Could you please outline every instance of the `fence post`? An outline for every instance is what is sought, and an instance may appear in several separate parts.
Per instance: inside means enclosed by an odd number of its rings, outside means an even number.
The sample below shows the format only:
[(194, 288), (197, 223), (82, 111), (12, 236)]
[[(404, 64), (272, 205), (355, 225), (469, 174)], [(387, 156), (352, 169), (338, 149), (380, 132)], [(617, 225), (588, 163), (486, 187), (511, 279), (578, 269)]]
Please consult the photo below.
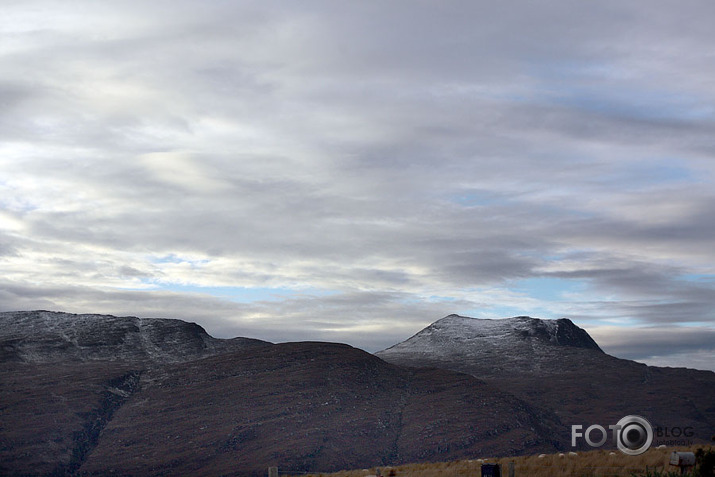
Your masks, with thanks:
[(515, 463), (512, 461), (508, 463), (508, 476), (511, 477), (515, 477)]
[(275, 466), (268, 468), (268, 477), (278, 477), (278, 468)]

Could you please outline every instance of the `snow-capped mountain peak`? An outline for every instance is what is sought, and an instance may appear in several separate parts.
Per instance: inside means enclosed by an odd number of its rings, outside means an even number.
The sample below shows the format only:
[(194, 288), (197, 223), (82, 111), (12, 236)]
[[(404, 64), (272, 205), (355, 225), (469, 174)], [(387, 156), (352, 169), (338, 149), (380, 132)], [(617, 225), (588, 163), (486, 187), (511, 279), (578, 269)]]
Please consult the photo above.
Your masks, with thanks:
[(495, 344), (501, 342), (513, 340), (537, 340), (555, 345), (568, 346), (601, 350), (595, 342), (586, 331), (576, 326), (569, 319), (547, 320), (523, 316), (500, 319), (478, 319), (452, 314), (437, 321), (407, 340), (388, 349), (403, 347), (408, 344), (415, 345), (419, 343), (425, 344), (429, 342), (436, 344), (451, 345), (468, 343), (477, 344)]
[(574, 324), (569, 319), (547, 320), (523, 316), (500, 319), (478, 319), (452, 314), (437, 321), (406, 340), (376, 354), (385, 360), (408, 365), (431, 365), (440, 367), (447, 363), (463, 362), (467, 366), (477, 362), (489, 372), (497, 373), (502, 369), (517, 369), (525, 372), (546, 371), (567, 356), (571, 359), (584, 354), (604, 353), (587, 332)]

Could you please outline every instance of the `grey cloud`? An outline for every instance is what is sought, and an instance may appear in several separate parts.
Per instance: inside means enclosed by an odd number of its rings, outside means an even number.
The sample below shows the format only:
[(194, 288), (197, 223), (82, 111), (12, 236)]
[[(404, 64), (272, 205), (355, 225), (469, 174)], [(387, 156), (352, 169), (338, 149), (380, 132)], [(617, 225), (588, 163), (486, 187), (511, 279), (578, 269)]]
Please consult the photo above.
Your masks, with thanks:
[[(655, 298), (650, 301), (646, 301), (639, 303), (635, 303), (625, 302), (617, 306), (623, 315), (637, 318), (645, 322), (652, 323), (661, 323), (665, 324), (683, 322), (712, 322), (715, 318), (715, 314), (713, 311), (713, 302), (715, 302), (715, 297), (712, 291), (703, 290), (705, 295), (699, 300), (690, 299), (689, 301), (675, 301), (667, 303), (658, 303)], [(678, 294), (669, 296), (669, 300), (678, 300)]]
[(710, 361), (703, 369), (712, 369), (715, 357), (715, 329), (699, 326), (686, 327), (651, 327), (631, 329), (610, 329), (594, 333), (601, 347), (608, 353), (621, 358), (637, 360), (662, 365), (668, 364), (668, 357), (681, 357), (689, 353), (702, 359), (709, 355)]
[[(402, 330), (456, 311), (510, 306), (505, 297), (495, 304), (472, 289), (496, 287), (509, 296), (511, 284), (525, 278), (554, 277), (585, 285), (585, 291), (556, 306), (567, 307), (586, 320), (631, 319), (668, 326), (685, 321), (713, 322), (712, 282), (683, 280), (681, 276), (712, 273), (713, 204), (711, 161), (715, 91), (707, 81), (715, 72), (702, 45), (713, 42), (711, 3), (695, 1), (686, 8), (659, 1), (646, 11), (640, 5), (609, 1), (591, 5), (473, 2), (303, 3), (191, 2), (54, 3), (37, 1), (8, 3), (7, 18), (17, 19), (2, 33), (13, 49), (0, 58), (4, 76), (0, 94), (2, 192), (13, 200), (0, 202), (22, 224), (4, 237), (0, 257), (14, 279), (1, 288), (10, 302), (26, 308), (58, 306), (71, 311), (186, 316), (192, 313), (221, 330), (246, 329), (268, 339), (274, 329), (284, 330), (280, 339), (322, 337), (348, 340), (350, 329), (367, 348), (388, 338), (349, 323), (390, 319)], [(126, 292), (87, 285), (94, 278), (105, 285), (200, 282), (329, 290), (333, 295), (237, 304), (206, 296), (181, 296), (160, 290)], [(197, 256), (218, 266), (181, 275), (151, 261), (172, 254)], [(425, 296), (453, 297), (455, 311)], [(37, 292), (28, 285), (48, 273)], [(66, 286), (74, 277), (83, 279), (77, 289)], [(28, 14), (33, 5), (48, 17)]]

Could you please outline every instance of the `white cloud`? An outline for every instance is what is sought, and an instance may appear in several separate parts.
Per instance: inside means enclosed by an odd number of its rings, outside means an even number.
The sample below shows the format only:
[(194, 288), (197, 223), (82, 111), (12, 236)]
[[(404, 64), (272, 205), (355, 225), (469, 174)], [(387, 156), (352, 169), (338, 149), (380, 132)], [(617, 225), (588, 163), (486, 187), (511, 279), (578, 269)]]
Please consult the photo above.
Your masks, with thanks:
[(177, 151), (148, 153), (139, 156), (140, 162), (151, 176), (155, 177), (164, 183), (166, 187), (178, 186), (186, 189), (190, 192), (196, 193), (210, 194), (229, 187), (229, 184), (221, 180), (217, 171), (213, 174), (190, 153)]

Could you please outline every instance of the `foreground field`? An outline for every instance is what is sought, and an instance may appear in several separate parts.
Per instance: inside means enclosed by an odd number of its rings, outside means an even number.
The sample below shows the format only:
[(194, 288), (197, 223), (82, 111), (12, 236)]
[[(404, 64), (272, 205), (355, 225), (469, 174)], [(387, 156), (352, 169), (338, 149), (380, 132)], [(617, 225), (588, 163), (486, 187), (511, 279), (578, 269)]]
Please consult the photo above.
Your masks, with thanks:
[[(687, 447), (654, 448), (639, 456), (627, 456), (618, 451), (599, 450), (580, 452), (576, 455), (570, 453), (525, 456), (506, 458), (486, 458), (436, 463), (409, 464), (392, 467), (385, 467), (380, 469), (383, 476), (437, 477), (480, 476), (481, 463), (497, 463), (502, 465), (502, 475), (508, 477), (508, 462), (514, 462), (515, 477), (630, 477), (633, 473), (640, 474), (648, 470), (675, 471), (679, 469), (668, 465), (670, 454), (674, 451), (694, 452), (699, 448), (710, 448), (710, 446), (696, 445)], [(377, 474), (378, 468), (357, 470), (349, 470), (328, 474), (308, 474), (316, 477), (363, 477)]]

